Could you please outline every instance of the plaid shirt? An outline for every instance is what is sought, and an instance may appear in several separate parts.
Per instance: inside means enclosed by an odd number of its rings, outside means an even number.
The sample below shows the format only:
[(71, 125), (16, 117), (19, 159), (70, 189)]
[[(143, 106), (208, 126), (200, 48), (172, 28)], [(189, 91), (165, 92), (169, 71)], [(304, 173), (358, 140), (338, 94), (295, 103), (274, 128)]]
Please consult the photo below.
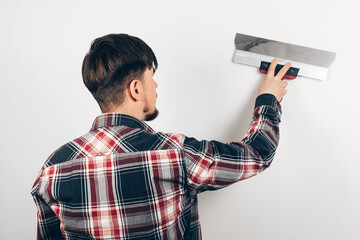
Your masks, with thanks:
[(38, 239), (202, 239), (198, 214), (197, 194), (207, 190), (216, 190), (236, 182), (256, 175), (268, 167), (272, 161), (278, 143), (281, 108), (275, 97), (269, 94), (263, 94), (256, 99), (255, 108), (252, 121), (244, 139), (238, 142), (222, 143), (215, 141), (201, 141), (179, 134), (168, 134), (156, 132), (143, 122), (131, 116), (114, 113), (101, 115), (95, 119), (90, 132), (60, 147), (48, 158), (33, 186), (32, 194), (38, 209)]

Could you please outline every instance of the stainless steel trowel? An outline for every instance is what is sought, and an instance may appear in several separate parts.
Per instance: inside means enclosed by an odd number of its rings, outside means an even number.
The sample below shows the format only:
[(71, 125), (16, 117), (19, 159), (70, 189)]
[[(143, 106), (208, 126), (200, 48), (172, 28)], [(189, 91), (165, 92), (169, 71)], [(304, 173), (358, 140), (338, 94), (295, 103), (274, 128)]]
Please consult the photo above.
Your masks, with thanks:
[(287, 72), (284, 78), (287, 79), (293, 79), (299, 76), (322, 80), (326, 79), (329, 67), (334, 60), (337, 53), (296, 45), (247, 35), (237, 33), (235, 39), (236, 50), (233, 59), (234, 62), (258, 67), (262, 73), (266, 73), (271, 61), (276, 57), (279, 61), (275, 71), (277, 73), (286, 62), (292, 62), (292, 67)]

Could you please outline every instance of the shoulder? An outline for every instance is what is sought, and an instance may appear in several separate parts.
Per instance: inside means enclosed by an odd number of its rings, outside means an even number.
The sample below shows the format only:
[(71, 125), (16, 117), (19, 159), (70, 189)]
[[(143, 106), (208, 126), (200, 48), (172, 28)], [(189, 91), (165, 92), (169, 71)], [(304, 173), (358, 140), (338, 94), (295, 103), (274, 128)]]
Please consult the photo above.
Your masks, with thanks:
[(183, 144), (186, 137), (184, 134), (176, 133), (161, 133), (163, 134), (171, 141), (175, 144), (181, 147), (183, 147)]
[(89, 133), (87, 133), (83, 135), (68, 142), (64, 144), (59, 147), (54, 151), (51, 154), (47, 159), (44, 165), (44, 168), (54, 165), (63, 163), (72, 160), (72, 159), (84, 157), (84, 149), (86, 148), (86, 144), (88, 140), (92, 135)]
[(78, 151), (74, 143), (74, 141), (77, 139), (74, 140), (64, 144), (51, 153), (49, 157), (47, 159), (44, 165), (44, 168), (54, 165), (62, 163), (70, 160), (74, 158), (75, 155), (77, 155)]
[(46, 160), (41, 169), (33, 185), (32, 190), (32, 195), (35, 195), (39, 189), (39, 185), (41, 181), (41, 179), (44, 173), (48, 169), (57, 164), (70, 160), (74, 154), (74, 150), (71, 146), (71, 142), (69, 142), (54, 150)]
[(173, 148), (182, 148), (185, 137), (183, 134), (174, 133), (152, 132), (140, 131), (136, 134), (133, 134), (131, 137), (126, 139), (127, 144), (131, 145), (134, 150), (138, 151), (157, 150), (161, 150)]

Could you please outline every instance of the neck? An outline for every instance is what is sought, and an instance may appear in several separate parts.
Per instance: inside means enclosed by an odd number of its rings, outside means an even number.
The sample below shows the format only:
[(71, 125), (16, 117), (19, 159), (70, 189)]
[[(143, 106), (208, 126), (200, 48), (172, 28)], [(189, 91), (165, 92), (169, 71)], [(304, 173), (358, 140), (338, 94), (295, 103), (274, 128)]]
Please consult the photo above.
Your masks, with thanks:
[(143, 121), (145, 119), (145, 115), (141, 108), (137, 105), (133, 106), (131, 106), (128, 104), (123, 104), (120, 106), (115, 106), (110, 108), (103, 111), (102, 112), (103, 114), (108, 113), (117, 113), (129, 115), (134, 117), (138, 119)]

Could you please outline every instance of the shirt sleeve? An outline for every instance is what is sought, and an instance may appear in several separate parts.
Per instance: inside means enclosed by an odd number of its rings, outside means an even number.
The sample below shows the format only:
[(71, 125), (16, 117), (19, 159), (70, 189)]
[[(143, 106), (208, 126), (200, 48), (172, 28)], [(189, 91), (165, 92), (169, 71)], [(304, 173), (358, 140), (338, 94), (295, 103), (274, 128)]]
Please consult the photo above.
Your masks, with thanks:
[(60, 222), (57, 216), (56, 215), (48, 205), (41, 197), (34, 194), (33, 197), (38, 210), (37, 213), (37, 240), (48, 239), (53, 239), (55, 240), (64, 239), (60, 229)]
[(245, 136), (241, 141), (235, 142), (223, 143), (216, 141), (196, 140), (195, 138), (185, 137), (183, 145), (185, 153), (185, 158), (188, 177), (188, 185), (191, 194), (196, 194), (208, 190), (214, 190), (222, 188), (236, 182), (256, 175), (269, 167), (274, 157), (275, 151), (278, 145), (279, 137), (279, 127), (281, 112), (281, 106), (273, 94), (263, 94), (257, 97), (252, 121)]

